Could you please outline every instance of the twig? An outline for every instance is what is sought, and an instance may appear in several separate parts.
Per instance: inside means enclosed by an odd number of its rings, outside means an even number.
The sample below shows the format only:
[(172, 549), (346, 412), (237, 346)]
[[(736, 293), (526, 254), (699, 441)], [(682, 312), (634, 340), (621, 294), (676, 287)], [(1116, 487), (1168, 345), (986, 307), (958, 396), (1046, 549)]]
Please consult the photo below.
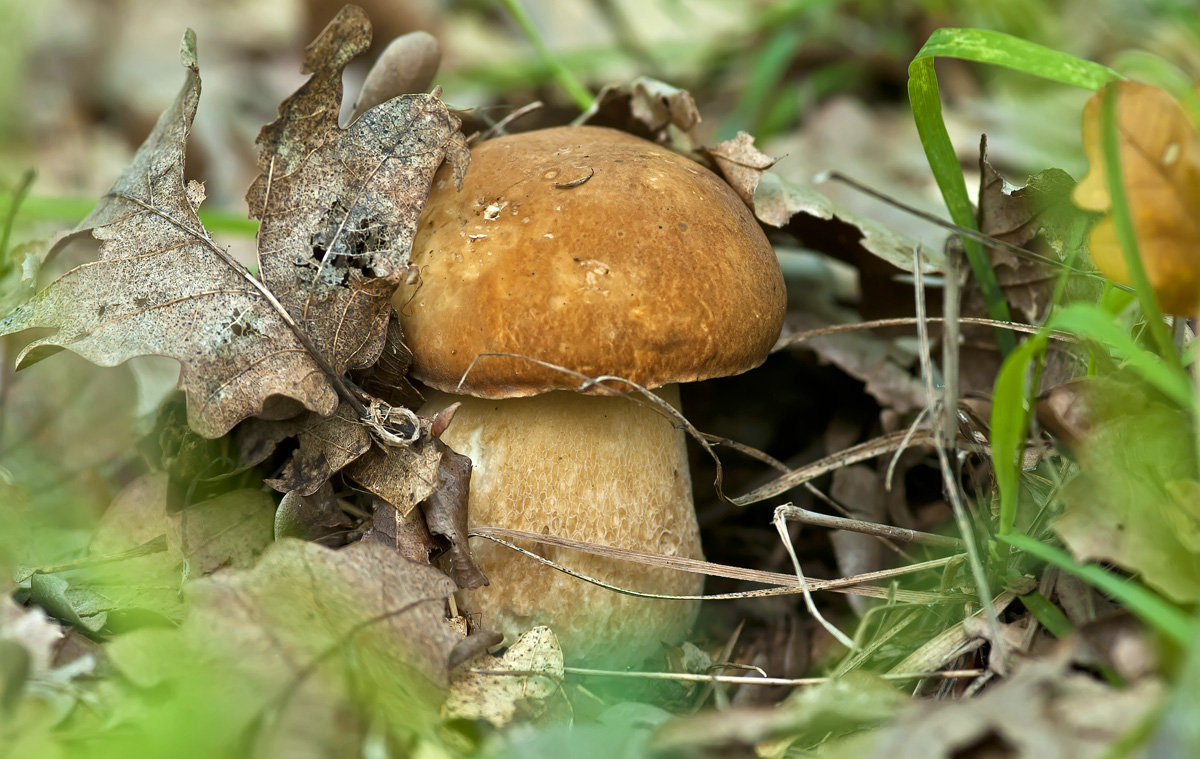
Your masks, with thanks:
[(813, 599), (797, 555), (791, 541), (782, 511), (785, 507), (776, 508), (772, 521), (789, 556), (803, 593), (805, 604), (809, 612), (827, 632), (848, 649), (853, 651), (855, 647), (854, 641), (825, 619), (817, 607)]
[(582, 393), (592, 389), (612, 397), (625, 397), (634, 402), (632, 395), (603, 383), (618, 383), (634, 390), (648, 403), (694, 439), (713, 461), (715, 469), (714, 486), (717, 496), (721, 501), (735, 503), (725, 495), (722, 488), (723, 476), (723, 465), (706, 436), (693, 426), (687, 418), (667, 401), (645, 387), (625, 378), (613, 375), (590, 376), (553, 363), (520, 354), (504, 352), (486, 352), (475, 355), (464, 371), (456, 388), (457, 393), (463, 393), (463, 385), (476, 364), (482, 359), (504, 357), (526, 361), (579, 379), (580, 383), (574, 391)]
[[(918, 321), (913, 317), (898, 317), (845, 324), (829, 325), (780, 338), (770, 351), (774, 353), (787, 348), (796, 343), (813, 338), (836, 334), (884, 327), (917, 325)], [(959, 317), (957, 323), (987, 326), (1028, 334), (1037, 334), (1041, 330), (1037, 326), (1021, 323), (977, 317)], [(1078, 339), (1069, 333), (1058, 331), (1054, 331), (1050, 333), (1050, 338), (1066, 342), (1077, 343)], [(926, 323), (940, 323), (945, 320), (941, 317), (926, 317)]]
[[(940, 440), (935, 447), (939, 460), (945, 494), (951, 505), (957, 526), (966, 546), (968, 560), (976, 586), (976, 592), (984, 609), (999, 654), (997, 660), (1002, 666), (1006, 659), (1006, 653), (999, 649), (1003, 646), (997, 613), (988, 602), (991, 597), (988, 580), (979, 549), (973, 537), (973, 531), (959, 492), (959, 485), (949, 461), (945, 446), (954, 444), (957, 439), (957, 435), (951, 440)], [(927, 397), (927, 403), (936, 408), (939, 401), (935, 395), (933, 385), (933, 370), (930, 343), (925, 321), (925, 302), (922, 270), (920, 264), (921, 250), (918, 246), (915, 255), (918, 264), (914, 268), (915, 308), (918, 321), (919, 355)], [(947, 256), (947, 263), (950, 276), (946, 277), (947, 287), (957, 287), (957, 273), (953, 256)], [(935, 414), (935, 420), (948, 411), (944, 405)], [(957, 296), (944, 299), (953, 305), (957, 306)], [(952, 314), (947, 313), (947, 318), (955, 318)]]
[(2, 227), (0, 227), (0, 271), (6, 271), (14, 262), (8, 261), (9, 245), (14, 225), (22, 204), (26, 198), (37, 176), (36, 170), (31, 168), (24, 172), (16, 189), (12, 195), (10, 205), (5, 214)]
[(515, 120), (545, 106), (542, 101), (534, 101), (511, 112), (499, 121), (494, 124), (483, 132), (473, 136), (469, 142), (482, 142), (487, 140), (496, 134), (501, 132), (511, 123)]
[[(499, 528), (476, 527), (469, 532), (469, 537), (484, 538), (527, 556), (545, 565), (587, 582), (627, 595), (672, 600), (726, 600), (796, 594), (802, 592), (793, 575), (731, 567), (683, 557), (669, 557), (610, 546), (603, 546), (537, 533)], [(514, 544), (505, 538), (579, 550), (585, 553), (699, 574), (731, 578), (776, 586), (767, 589), (737, 593), (689, 596), (680, 596), (644, 593), (620, 588), (574, 571)], [(951, 600), (945, 594), (878, 587), (867, 584), (918, 572), (941, 568), (962, 557), (957, 555), (892, 569), (883, 570), (832, 580), (808, 579), (809, 590), (838, 592), (880, 598), (888, 598), (907, 603), (937, 603)]]
[[(838, 502), (815, 486), (810, 481), (803, 484), (803, 488), (820, 501), (825, 503), (848, 520), (855, 522), (861, 521), (853, 517), (849, 509)], [(879, 535), (873, 535), (882, 544), (890, 550), (901, 556), (907, 561), (911, 563), (915, 561), (907, 552), (887, 537)], [(819, 513), (818, 516), (826, 516)]]
[(849, 531), (926, 545), (945, 547), (962, 550), (964, 542), (956, 538), (887, 525), (817, 513), (791, 504), (786, 504), (777, 508), (777, 513), (781, 513), (784, 519), (810, 525)]
[[(929, 430), (921, 430), (915, 433), (907, 431), (890, 433), (854, 446), (787, 473), (748, 493), (731, 499), (736, 506), (745, 506), (760, 502), (783, 493), (831, 471), (914, 445), (932, 445), (937, 442), (936, 437)], [(981, 450), (980, 446), (960, 439), (957, 444), (960, 449), (973, 452)]]
[[(575, 667), (564, 667), (563, 672), (570, 675), (612, 677), (692, 682), (778, 686), (803, 686), (824, 684), (838, 679), (833, 677), (790, 678), (716, 675), (688, 673), (650, 672), (594, 669)], [(880, 675), (883, 680), (937, 679), (958, 679), (979, 677), (987, 671), (982, 669), (967, 669), (917, 673), (891, 673)], [(532, 670), (497, 670), (471, 669), (472, 674), (498, 676), (549, 677), (548, 672)]]
[[(1043, 256), (1030, 250), (972, 229), (961, 226), (898, 200), (861, 183), (838, 171), (831, 171), (817, 176), (820, 179), (829, 179), (841, 182), (862, 193), (900, 209), (916, 217), (970, 239), (989, 247), (1004, 249), (1019, 257), (1036, 261), (1055, 268), (1064, 269), (1080, 275), (1103, 281), (1109, 282), (1096, 272), (1084, 271), (1068, 266), (1062, 261)], [(1132, 293), (1131, 288), (1113, 284)]]

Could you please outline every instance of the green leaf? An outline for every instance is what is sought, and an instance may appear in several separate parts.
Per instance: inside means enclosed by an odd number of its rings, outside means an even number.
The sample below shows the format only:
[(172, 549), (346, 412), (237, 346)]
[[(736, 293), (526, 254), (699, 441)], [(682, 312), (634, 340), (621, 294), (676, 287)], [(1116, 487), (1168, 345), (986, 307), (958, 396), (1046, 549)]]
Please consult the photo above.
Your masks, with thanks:
[(1078, 577), (1119, 602), (1140, 619), (1174, 642), (1182, 646), (1187, 645), (1193, 637), (1196, 627), (1193, 621), (1184, 612), (1161, 597), (1135, 581), (1122, 578), (1096, 565), (1082, 565), (1074, 561), (1065, 551), (1042, 543), (1022, 533), (1012, 533), (1008, 535), (998, 536), (998, 540), (1038, 558)]
[(1081, 303), (1074, 303), (1053, 314), (1047, 326), (1074, 334), (1079, 337), (1099, 343), (1125, 362), (1131, 370), (1135, 372), (1152, 386), (1184, 408), (1192, 408), (1195, 402), (1190, 381), (1184, 372), (1138, 344), (1125, 329), (1118, 326), (1107, 312), (1097, 306)]

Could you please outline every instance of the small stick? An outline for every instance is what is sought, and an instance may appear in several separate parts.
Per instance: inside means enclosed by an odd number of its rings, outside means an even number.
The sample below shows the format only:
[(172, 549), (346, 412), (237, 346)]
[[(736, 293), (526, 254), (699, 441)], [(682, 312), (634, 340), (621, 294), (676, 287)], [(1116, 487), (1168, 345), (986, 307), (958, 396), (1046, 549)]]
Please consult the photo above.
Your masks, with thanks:
[[(833, 677), (786, 678), (678, 673), (604, 670), (573, 667), (563, 667), (564, 674), (587, 676), (618, 677), (694, 682), (778, 686), (796, 686), (819, 685), (838, 679)], [(912, 673), (888, 673), (877, 676), (882, 679), (891, 680), (976, 678), (987, 673), (985, 669), (961, 669), (936, 672)], [(534, 677), (553, 677), (550, 673), (536, 670), (499, 670), (471, 669), (472, 674), (503, 676)]]
[(786, 507), (781, 506), (775, 510), (772, 521), (788, 554), (791, 559), (796, 576), (803, 593), (804, 601), (809, 612), (828, 633), (849, 650), (853, 652), (856, 647), (853, 640), (825, 618), (817, 607), (812, 597), (807, 580), (804, 575), (800, 562), (791, 541), (782, 512)]
[(778, 507), (783, 519), (810, 525), (849, 531), (908, 542), (963, 550), (965, 544), (960, 539), (903, 528), (818, 513), (789, 504)]

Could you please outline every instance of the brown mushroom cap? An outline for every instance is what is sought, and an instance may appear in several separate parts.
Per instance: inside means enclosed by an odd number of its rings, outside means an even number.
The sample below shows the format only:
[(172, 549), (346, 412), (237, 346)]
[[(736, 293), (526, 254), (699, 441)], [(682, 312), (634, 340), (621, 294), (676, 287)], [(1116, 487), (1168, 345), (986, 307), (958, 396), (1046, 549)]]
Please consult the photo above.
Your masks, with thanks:
[(422, 272), (418, 286), (401, 286), (394, 299), (408, 343), (414, 351), (412, 375), (436, 389), (490, 398), (529, 396), (557, 389), (578, 389), (580, 378), (518, 358), (476, 357), (484, 353), (510, 353), (533, 358), (589, 376), (616, 375), (650, 387), (741, 373), (761, 364), (779, 334), (786, 305), (783, 280), (774, 253), (754, 218), (729, 185), (704, 167), (665, 148), (618, 131), (595, 127), (560, 127), (491, 140), (474, 147), (462, 192), (456, 192), (447, 167), (436, 175), (412, 250), (412, 261)]

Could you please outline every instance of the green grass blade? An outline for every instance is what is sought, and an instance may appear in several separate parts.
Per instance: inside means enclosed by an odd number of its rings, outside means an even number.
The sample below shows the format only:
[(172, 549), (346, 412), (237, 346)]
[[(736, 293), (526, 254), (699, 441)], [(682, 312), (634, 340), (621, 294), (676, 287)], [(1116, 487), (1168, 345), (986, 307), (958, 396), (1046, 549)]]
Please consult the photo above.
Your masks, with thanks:
[(996, 537), (1001, 541), (1076, 576), (1117, 601), (1145, 623), (1180, 646), (1187, 646), (1194, 636), (1195, 626), (1192, 619), (1180, 609), (1136, 581), (1124, 579), (1096, 565), (1080, 565), (1065, 551), (1042, 543), (1024, 534), (1012, 533)]
[(1074, 627), (1063, 612), (1040, 593), (1036, 591), (1019, 597), (1023, 604), (1050, 633), (1060, 640), (1067, 638), (1074, 632)]
[[(54, 223), (66, 227), (73, 227), (88, 215), (97, 203), (95, 199), (64, 197), (28, 196), (21, 204), (20, 215), (25, 221)], [(241, 237), (254, 238), (258, 230), (258, 222), (250, 219), (246, 215), (228, 211), (208, 210), (201, 208), (198, 214), (206, 229), (213, 234), (224, 234)], [(12, 202), (14, 198), (11, 194), (0, 192), (0, 207)]]
[(1191, 409), (1195, 403), (1190, 381), (1184, 371), (1138, 344), (1126, 330), (1114, 323), (1111, 316), (1099, 307), (1083, 303), (1074, 303), (1055, 313), (1048, 322), (1049, 327), (1062, 330), (1102, 345), (1114, 353), (1148, 383), (1184, 408)]
[(1090, 90), (1098, 90), (1106, 84), (1123, 78), (1119, 73), (1107, 67), (1004, 33), (982, 29), (944, 28), (934, 31), (913, 61), (945, 57), (955, 58), (1000, 66), (1030, 74), (1041, 78)]
[(1022, 461), (1029, 423), (1030, 412), (1028, 379), (1033, 362), (1045, 350), (1047, 339), (1044, 334), (1038, 334), (1023, 343), (1006, 358), (997, 376), (991, 408), (990, 435), (992, 462), (1001, 499), (998, 530), (1001, 535), (1011, 532), (1016, 520)]
[[(941, 115), (941, 104), (934, 64), (935, 57), (950, 57), (1002, 66), (1032, 74), (1043, 78), (1093, 90), (1122, 77), (1111, 69), (1005, 34), (986, 30), (945, 28), (935, 31), (909, 66), (909, 96), (914, 118), (927, 159), (954, 223), (977, 230), (974, 212), (960, 168)], [(1008, 319), (1009, 311), (984, 251), (977, 243), (963, 239), (967, 257), (985, 300), (989, 316), (996, 319)], [(1012, 334), (997, 332), (1001, 350), (1007, 354), (1016, 346)]]
[[(908, 88), (911, 108), (924, 151), (952, 219), (957, 225), (973, 230), (978, 229), (974, 212), (958, 160), (941, 116), (941, 105), (933, 59), (919, 57), (910, 64)], [(963, 243), (967, 258), (984, 298), (989, 318), (1002, 321), (1012, 321), (1008, 305), (1000, 289), (985, 251), (979, 243), (963, 236)], [(1015, 348), (1015, 338), (1006, 330), (996, 330), (996, 337), (1002, 353), (1006, 355)]]
[(538, 53), (539, 57), (553, 73), (554, 77), (581, 111), (586, 111), (592, 104), (594, 96), (553, 52), (544, 41), (519, 0), (500, 0), (501, 4), (509, 13)]
[(1183, 70), (1161, 57), (1145, 51), (1128, 51), (1118, 56), (1112, 65), (1128, 78), (1156, 86), (1166, 91), (1180, 103), (1189, 114), (1194, 124), (1200, 125), (1200, 96), (1194, 87), (1195, 82)]
[(18, 213), (29, 192), (36, 178), (36, 173), (35, 169), (29, 169), (23, 175), (15, 191), (6, 198), (7, 209), (4, 213), (2, 224), (0, 224), (0, 271), (6, 270), (9, 263), (7, 259), (12, 232)]

